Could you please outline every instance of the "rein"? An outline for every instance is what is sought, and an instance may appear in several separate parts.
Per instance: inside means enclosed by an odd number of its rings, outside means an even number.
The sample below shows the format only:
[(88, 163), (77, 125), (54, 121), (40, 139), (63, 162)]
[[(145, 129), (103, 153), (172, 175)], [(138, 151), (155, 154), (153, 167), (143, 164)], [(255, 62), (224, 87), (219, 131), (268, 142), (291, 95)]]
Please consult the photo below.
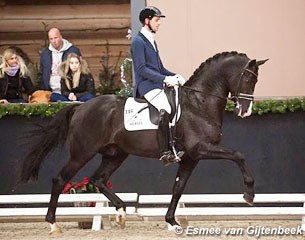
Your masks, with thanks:
[(228, 97), (223, 97), (218, 95), (207, 93), (201, 90), (200, 90), (190, 87), (182, 85), (178, 86), (195, 92), (198, 92), (204, 95), (207, 95), (219, 98), (223, 100), (231, 99)]

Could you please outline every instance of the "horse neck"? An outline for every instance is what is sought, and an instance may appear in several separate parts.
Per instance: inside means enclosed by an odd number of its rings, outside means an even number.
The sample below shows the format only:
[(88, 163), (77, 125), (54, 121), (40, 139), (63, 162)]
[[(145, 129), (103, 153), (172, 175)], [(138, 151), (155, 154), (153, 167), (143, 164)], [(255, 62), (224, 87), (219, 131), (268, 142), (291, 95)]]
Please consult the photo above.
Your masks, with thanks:
[(210, 95), (203, 93), (199, 92), (195, 92), (191, 90), (186, 88), (181, 88), (179, 96), (181, 107), (182, 112), (191, 115), (197, 116), (208, 121), (212, 121), (216, 124), (221, 126), (224, 112), (227, 100), (226, 101), (226, 97), (220, 98), (215, 95)]
[(186, 82), (186, 86), (197, 90), (206, 93), (206, 95), (212, 95), (217, 96), (220, 98), (227, 98), (230, 91), (232, 91), (234, 86), (238, 86), (238, 76), (249, 59), (246, 55), (232, 54), (234, 55), (225, 55), (216, 59), (212, 60), (202, 67), (201, 65), (198, 70), (196, 70), (190, 81)]
[(186, 83), (186, 88), (182, 88), (181, 93), (182, 111), (184, 110), (188, 112), (191, 112), (197, 116), (202, 115), (203, 118), (207, 118), (220, 125), (222, 124), (223, 116), (229, 92), (228, 81), (230, 77), (230, 71), (224, 70), (223, 65), (218, 62), (209, 63), (209, 66), (202, 69), (198, 70), (192, 78), (191, 81)]
[(188, 82), (185, 84), (186, 88), (182, 89), (181, 94), (182, 111), (188, 112), (198, 116), (201, 115), (203, 119), (210, 120), (210, 119), (220, 125), (222, 124), (223, 116), (229, 92), (233, 90), (233, 87), (237, 85), (238, 75), (248, 60), (249, 60), (246, 55), (233, 52), (231, 53), (225, 53), (213, 58), (209, 61), (198, 68)]

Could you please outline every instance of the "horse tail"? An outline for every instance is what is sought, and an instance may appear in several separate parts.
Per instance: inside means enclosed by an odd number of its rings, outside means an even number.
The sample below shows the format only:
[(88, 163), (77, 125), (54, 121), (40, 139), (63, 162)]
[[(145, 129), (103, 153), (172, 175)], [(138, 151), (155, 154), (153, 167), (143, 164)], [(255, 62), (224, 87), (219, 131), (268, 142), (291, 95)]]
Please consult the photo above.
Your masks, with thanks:
[(30, 148), (24, 159), (21, 169), (20, 177), (19, 182), (24, 184), (30, 180), (37, 180), (40, 166), (43, 161), (49, 154), (53, 152), (55, 148), (64, 145), (68, 135), (70, 122), (75, 111), (79, 104), (72, 104), (64, 108), (59, 111), (46, 126), (38, 126), (37, 129), (33, 130), (28, 137), (32, 136), (36, 138), (36, 141)]

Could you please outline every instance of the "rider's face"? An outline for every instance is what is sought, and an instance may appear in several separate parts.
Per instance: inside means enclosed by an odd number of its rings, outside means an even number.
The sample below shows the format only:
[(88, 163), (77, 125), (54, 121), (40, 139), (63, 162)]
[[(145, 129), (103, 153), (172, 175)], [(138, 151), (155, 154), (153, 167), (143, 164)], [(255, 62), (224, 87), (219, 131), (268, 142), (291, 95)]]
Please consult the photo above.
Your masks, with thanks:
[(150, 24), (151, 27), (154, 32), (157, 32), (161, 23), (161, 19), (160, 17), (156, 17), (156, 16), (151, 19), (152, 20), (147, 19), (147, 20)]

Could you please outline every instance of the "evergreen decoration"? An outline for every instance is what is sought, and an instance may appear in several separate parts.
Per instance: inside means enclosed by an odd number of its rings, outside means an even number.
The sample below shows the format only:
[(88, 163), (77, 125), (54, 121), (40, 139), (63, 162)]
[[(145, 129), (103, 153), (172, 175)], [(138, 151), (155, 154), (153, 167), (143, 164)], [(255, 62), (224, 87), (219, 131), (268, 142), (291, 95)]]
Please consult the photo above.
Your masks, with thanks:
[[(12, 104), (0, 105), (0, 118), (7, 116), (13, 115), (31, 117), (31, 116), (52, 117), (60, 110), (64, 107), (74, 103), (57, 102), (59, 103), (41, 104), (26, 104), (22, 103)], [(278, 113), (282, 114), (283, 113), (301, 111), (305, 111), (305, 97), (301, 98), (296, 98), (281, 100), (260, 100), (254, 101), (252, 112), (254, 114), (262, 115), (270, 113)], [(232, 102), (228, 102), (226, 107), (226, 111), (230, 112), (234, 112), (234, 105)]]
[(0, 118), (11, 115), (16, 115), (29, 117), (34, 116), (48, 117), (52, 117), (60, 110), (72, 103), (68, 103), (58, 102), (59, 103), (41, 104), (30, 104), (18, 103), (12, 104), (0, 105)]
[(99, 77), (99, 83), (101, 83), (97, 86), (96, 91), (97, 95), (110, 94), (116, 94), (119, 90), (120, 92), (120, 87), (118, 86), (117, 85), (115, 80), (118, 75), (118, 71), (117, 70), (122, 55), (121, 51), (114, 64), (110, 65), (110, 53), (108, 40), (107, 39), (106, 50), (105, 55), (101, 57), (101, 61), (102, 69), (100, 70)]
[[(279, 113), (294, 112), (299, 110), (301, 111), (305, 111), (305, 97), (301, 98), (296, 98), (281, 100), (258, 100), (254, 101), (253, 107), (252, 109), (252, 113), (255, 114), (261, 115), (269, 113)], [(228, 102), (226, 106), (226, 111), (233, 112), (234, 110), (234, 105), (232, 102)]]

